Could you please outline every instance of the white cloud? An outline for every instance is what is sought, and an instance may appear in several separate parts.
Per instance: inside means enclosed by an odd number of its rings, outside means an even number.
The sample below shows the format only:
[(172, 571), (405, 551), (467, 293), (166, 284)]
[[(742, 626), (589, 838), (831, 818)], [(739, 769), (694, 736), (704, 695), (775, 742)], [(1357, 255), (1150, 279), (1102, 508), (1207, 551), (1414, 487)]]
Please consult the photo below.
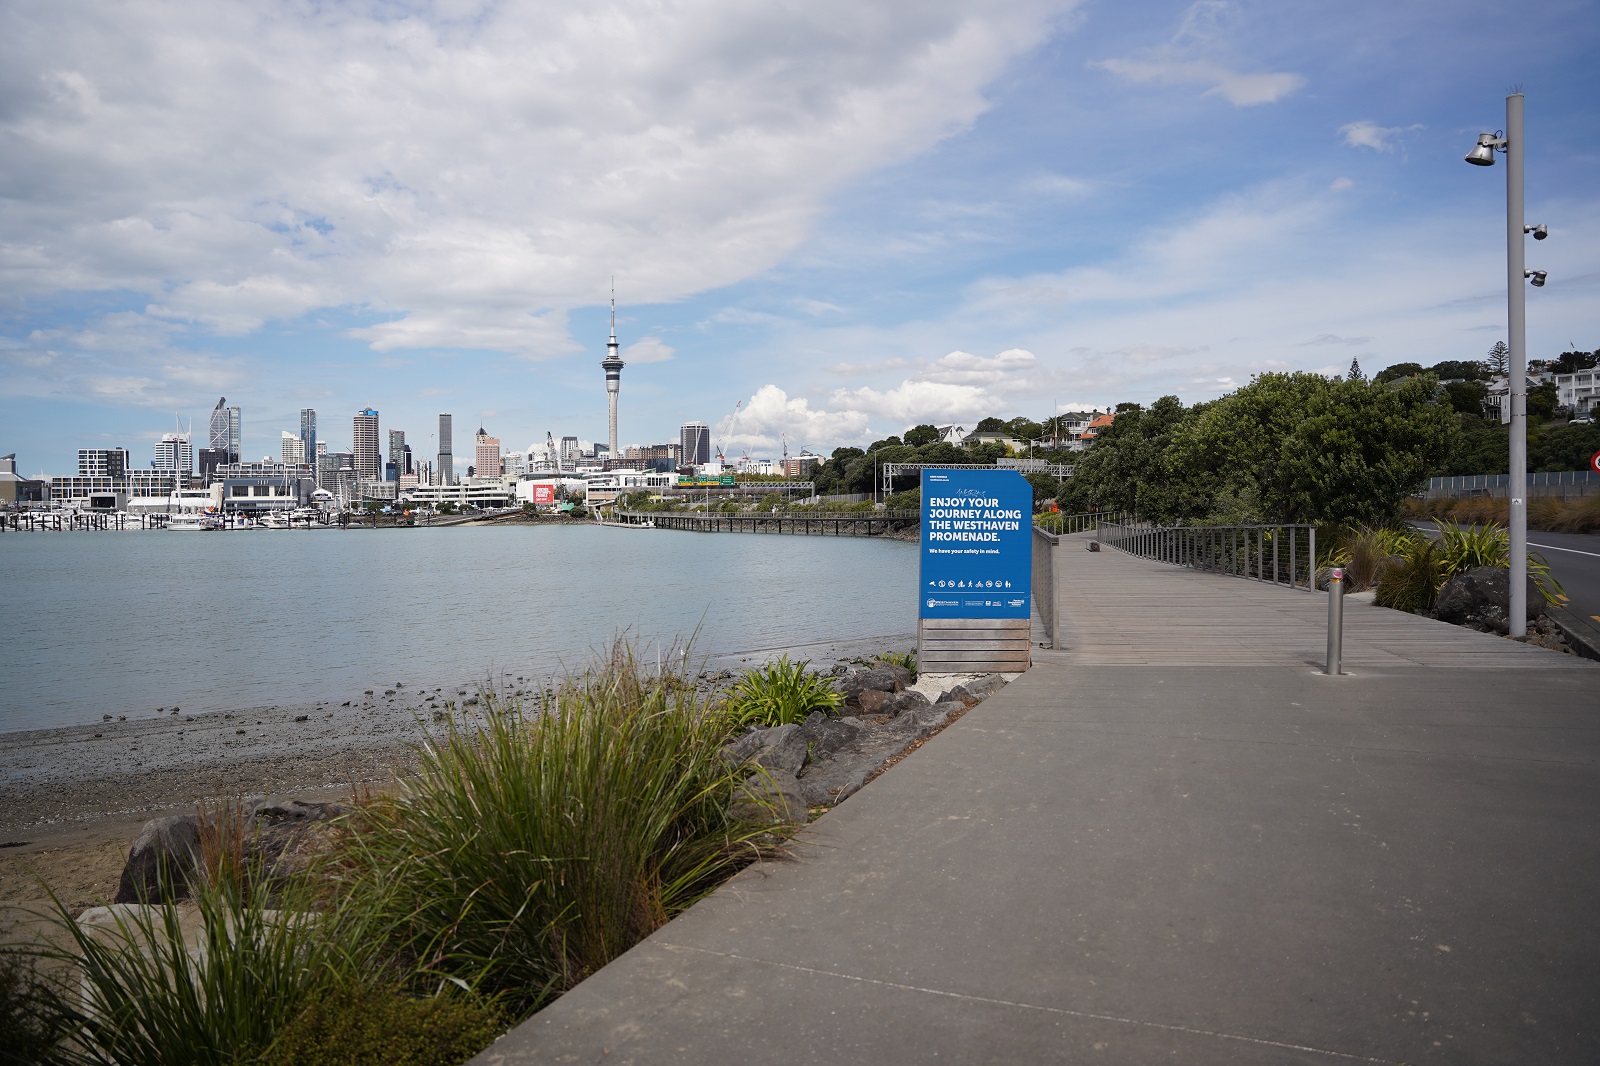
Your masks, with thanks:
[(1345, 124), (1337, 131), (1342, 135), (1346, 144), (1352, 147), (1362, 147), (1381, 152), (1391, 152), (1396, 151), (1404, 134), (1425, 128), (1421, 123), (1408, 126), (1384, 127), (1369, 121), (1358, 121)]
[(0, 7), (0, 234), (0, 287), (21, 299), (106, 290), (142, 294), (154, 315), (217, 333), (240, 334), (318, 308), (350, 308), (376, 321), (351, 332), (380, 351), (431, 347), (490, 348), (539, 358), (566, 350), (564, 311), (600, 302), (613, 270), (624, 303), (667, 301), (751, 277), (799, 245), (831, 193), (862, 174), (911, 156), (971, 124), (988, 106), (982, 90), (1017, 55), (1045, 39), (1074, 0), (997, 0), (979, 9), (951, 0), (887, 9), (836, 0), (782, 7), (704, 0), (666, 6), (635, 0), (615, 4), (277, 5), (225, 0), (196, 7), (87, 0), (84, 4)]
[(636, 342), (623, 348), (621, 354), (625, 363), (634, 364), (645, 364), (669, 361), (675, 356), (676, 349), (654, 336), (647, 336)]
[(728, 454), (739, 454), (748, 451), (773, 454), (786, 442), (791, 455), (805, 447), (822, 448), (831, 442), (836, 444), (862, 441), (868, 431), (868, 415), (859, 411), (832, 411), (813, 408), (805, 397), (789, 397), (785, 390), (776, 385), (766, 384), (759, 388), (737, 413), (722, 420), (715, 429), (717, 443)]
[(1221, 0), (1200, 0), (1187, 9), (1176, 33), (1169, 41), (1134, 55), (1091, 62), (1090, 66), (1138, 84), (1205, 87), (1203, 95), (1220, 95), (1239, 108), (1275, 102), (1306, 85), (1304, 76), (1288, 72), (1252, 72), (1239, 70), (1232, 60), (1236, 18), (1234, 6)]
[(1347, 191), (1353, 187), (1354, 183), (1350, 178), (1342, 176), (1333, 180), (1328, 187), (1330, 191), (1339, 192)]

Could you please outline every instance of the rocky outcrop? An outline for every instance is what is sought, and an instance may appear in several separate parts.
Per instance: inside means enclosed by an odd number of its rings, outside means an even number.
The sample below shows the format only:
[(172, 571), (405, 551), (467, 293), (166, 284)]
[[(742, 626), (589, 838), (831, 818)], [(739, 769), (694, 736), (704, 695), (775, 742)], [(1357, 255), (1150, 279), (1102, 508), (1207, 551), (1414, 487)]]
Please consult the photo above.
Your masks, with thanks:
[(737, 789), (728, 813), (734, 820), (767, 824), (802, 824), (807, 820), (808, 810), (798, 781), (793, 773), (783, 770), (753, 772)]
[[(1434, 614), (1440, 620), (1489, 632), (1507, 634), (1510, 628), (1508, 611), (1510, 579), (1508, 568), (1480, 567), (1455, 575), (1445, 582), (1436, 599)], [(1527, 623), (1535, 623), (1545, 610), (1545, 601), (1531, 577), (1527, 582)]]
[(912, 680), (908, 670), (876, 667), (845, 672), (839, 679), (838, 688), (846, 697), (845, 711), (856, 712), (837, 718), (818, 710), (800, 724), (750, 730), (727, 745), (722, 754), (733, 763), (762, 768), (742, 784), (729, 811), (737, 817), (756, 815), (758, 821), (795, 814), (790, 791), (791, 779), (800, 802), (800, 821), (804, 820), (806, 807), (832, 806), (854, 794), (890, 760), (1003, 686), (1004, 681), (998, 673), (969, 680), (931, 700), (924, 692), (906, 688)]
[(218, 854), (238, 857), (241, 867), (248, 875), (281, 882), (306, 869), (324, 847), (330, 822), (349, 810), (344, 805), (276, 797), (248, 804), (233, 818), (227, 810), (204, 821), (197, 815), (169, 816), (147, 822), (129, 850), (113, 902), (120, 904), (167, 903), (189, 898), (203, 873), (203, 837), (209, 838), (209, 846)]

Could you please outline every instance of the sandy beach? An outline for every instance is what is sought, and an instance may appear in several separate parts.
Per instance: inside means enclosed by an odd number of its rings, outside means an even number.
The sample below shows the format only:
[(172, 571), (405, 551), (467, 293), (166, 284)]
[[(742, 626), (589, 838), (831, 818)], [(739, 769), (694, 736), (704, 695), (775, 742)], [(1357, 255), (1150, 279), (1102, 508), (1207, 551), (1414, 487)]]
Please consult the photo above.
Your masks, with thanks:
[[(412, 749), (448, 702), (470, 712), (485, 682), (481, 681), (422, 689), (401, 685), (373, 687), (342, 698), (190, 716), (180, 708), (118, 708), (99, 724), (0, 734), (0, 904), (40, 900), (40, 879), (54, 888), (71, 907), (85, 906), (111, 897), (129, 844), (145, 820), (230, 801), (282, 794), (327, 799), (346, 797), (358, 788), (382, 788), (409, 761)], [(915, 647), (914, 634), (896, 635), (791, 647), (728, 652), (706, 656), (697, 670), (714, 687), (717, 676), (786, 654), (819, 667)], [(531, 670), (494, 679), (493, 686), (500, 695), (536, 696), (551, 680)]]

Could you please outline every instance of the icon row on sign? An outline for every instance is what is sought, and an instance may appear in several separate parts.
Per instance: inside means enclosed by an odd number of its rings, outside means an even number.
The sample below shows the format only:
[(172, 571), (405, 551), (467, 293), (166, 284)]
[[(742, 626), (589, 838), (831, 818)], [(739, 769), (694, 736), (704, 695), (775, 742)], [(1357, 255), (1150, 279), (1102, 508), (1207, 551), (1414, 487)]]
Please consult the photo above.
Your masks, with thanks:
[(1012, 588), (1012, 582), (1008, 580), (967, 581), (947, 580), (929, 580), (928, 587), (960, 589), (971, 588), (982, 588), (1005, 589)]

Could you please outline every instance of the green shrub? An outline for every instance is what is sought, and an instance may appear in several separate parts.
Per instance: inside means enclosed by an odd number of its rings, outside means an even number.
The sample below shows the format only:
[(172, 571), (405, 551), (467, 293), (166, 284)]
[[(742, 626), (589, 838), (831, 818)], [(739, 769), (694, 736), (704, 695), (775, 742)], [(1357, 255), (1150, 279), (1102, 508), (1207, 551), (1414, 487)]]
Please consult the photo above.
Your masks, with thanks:
[[(1509, 568), (1510, 563), (1510, 532), (1503, 527), (1491, 524), (1462, 527), (1449, 525), (1436, 520), (1435, 524), (1440, 534), (1439, 552), (1443, 579), (1479, 567)], [(1562, 604), (1566, 599), (1563, 587), (1554, 576), (1548, 562), (1540, 553), (1528, 552), (1526, 558), (1527, 571), (1547, 603)]]
[(247, 1061), (263, 1049), (309, 1002), (381, 970), (370, 937), (341, 910), (311, 913), (307, 886), (269, 885), (260, 877), (254, 887), (242, 890), (235, 880), (193, 886), (193, 901), (201, 929), (186, 931), (178, 907), (148, 907), (116, 912), (113, 925), (91, 929), (79, 924), (57, 899), (51, 918), (67, 947), (42, 947), (34, 953), (81, 977), (82, 995), (76, 981), (44, 985), (51, 1013), (69, 1019), (90, 1052), (76, 1052), (61, 1061), (110, 1062), (125, 1066), (225, 1064)]
[(648, 676), (621, 643), (607, 659), (533, 708), (489, 702), (482, 727), (471, 729), (454, 724), (420, 749), (417, 768), (400, 779), (396, 795), (373, 803), (353, 820), (343, 873), (346, 889), (376, 913), (390, 943), (416, 970), (415, 989), (432, 992), (444, 978), (502, 1000), (515, 1016), (535, 1008), (609, 962), (756, 856), (751, 841), (771, 828), (730, 822), (725, 808), (743, 774), (720, 756), (727, 725), (688, 687), (675, 680)]
[(730, 689), (725, 709), (733, 726), (753, 725), (774, 726), (801, 722), (815, 710), (832, 711), (841, 705), (843, 697), (834, 689), (832, 678), (806, 672), (810, 661), (791, 663), (785, 654), (775, 661), (746, 672)]
[(1434, 605), (1438, 591), (1445, 578), (1438, 546), (1430, 538), (1418, 537), (1413, 540), (1402, 554), (1400, 562), (1385, 569), (1378, 581), (1375, 602), (1377, 606), (1410, 612), (1429, 611)]
[(428, 998), (415, 998), (395, 988), (346, 988), (310, 1004), (280, 1032), (257, 1066), (457, 1066), (484, 1048), (508, 1027), (509, 1021), (495, 1005), (461, 993), (450, 993)]

